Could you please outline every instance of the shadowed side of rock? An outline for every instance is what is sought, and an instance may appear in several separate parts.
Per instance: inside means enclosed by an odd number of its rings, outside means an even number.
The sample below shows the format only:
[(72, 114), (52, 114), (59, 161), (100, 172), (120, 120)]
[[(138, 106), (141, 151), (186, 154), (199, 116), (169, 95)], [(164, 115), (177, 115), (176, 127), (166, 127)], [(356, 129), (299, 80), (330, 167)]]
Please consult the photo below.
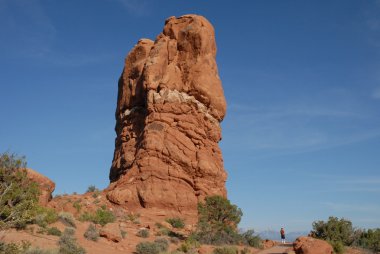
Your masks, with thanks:
[(222, 156), (218, 143), (221, 139), (221, 131), (220, 124), (226, 112), (226, 103), (216, 64), (216, 46), (213, 26), (204, 18), (196, 15), (186, 15), (178, 18), (172, 17), (167, 20), (163, 32), (153, 41), (145, 39), (140, 40), (127, 56), (124, 69), (119, 82), (118, 97), (116, 113), (116, 136), (114, 157), (110, 173), (111, 184), (107, 190), (107, 198), (114, 203), (131, 207), (156, 208), (187, 213), (196, 211), (198, 201), (209, 195), (226, 195), (225, 183), (227, 175), (224, 169)]

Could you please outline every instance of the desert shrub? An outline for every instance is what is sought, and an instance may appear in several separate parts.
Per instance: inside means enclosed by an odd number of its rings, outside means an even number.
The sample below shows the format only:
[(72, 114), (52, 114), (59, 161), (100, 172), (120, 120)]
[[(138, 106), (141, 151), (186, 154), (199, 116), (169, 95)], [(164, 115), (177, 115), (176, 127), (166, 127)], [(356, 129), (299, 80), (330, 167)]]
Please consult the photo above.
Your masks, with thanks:
[(90, 224), (84, 234), (84, 237), (88, 240), (97, 241), (99, 237), (99, 232), (97, 228), (94, 226), (96, 225)]
[(380, 228), (376, 228), (378, 229), (372, 229), (364, 230), (362, 231), (356, 244), (357, 246), (371, 250), (375, 252), (380, 252)]
[(354, 230), (352, 224), (352, 222), (343, 218), (339, 219), (336, 217), (329, 217), (328, 222), (322, 221), (316, 221), (312, 223), (313, 228), (312, 235), (317, 238), (332, 242), (340, 242), (345, 245), (351, 245), (353, 241), (353, 236)]
[(127, 235), (127, 231), (121, 230), (120, 229), (120, 233), (123, 239), (125, 239)]
[(192, 237), (190, 237), (183, 242), (178, 249), (180, 251), (186, 253), (191, 253), (196, 252), (196, 248), (199, 248), (200, 246), (199, 242), (195, 239)]
[(57, 250), (53, 250), (49, 249), (48, 250), (37, 248), (39, 247), (32, 247), (30, 248), (23, 253), (24, 254), (59, 254)]
[(339, 241), (328, 241), (331, 245), (333, 247), (334, 253), (339, 254), (345, 253), (344, 252), (345, 248), (343, 243)]
[(3, 254), (22, 254), (30, 248), (31, 244), (30, 242), (26, 241), (21, 241), (21, 243), (8, 243), (0, 242), (0, 253)]
[(197, 226), (197, 231), (194, 237), (200, 242), (206, 244), (213, 244), (217, 245), (224, 244), (233, 244), (239, 242), (241, 238), (237, 231), (237, 224), (241, 221), (242, 212), (240, 208), (235, 205), (231, 204), (229, 200), (223, 197), (219, 196), (210, 196), (206, 198), (204, 203), (198, 203), (198, 210), (199, 218)]
[(238, 254), (238, 249), (234, 246), (222, 246), (224, 247), (219, 247), (214, 249), (213, 254)]
[(160, 252), (164, 252), (168, 250), (169, 246), (169, 243), (167, 239), (163, 238), (159, 238), (157, 239), (153, 242), (157, 245)]
[(62, 254), (85, 254), (86, 252), (84, 248), (78, 245), (78, 244), (74, 235), (75, 233), (75, 229), (73, 228), (66, 228), (63, 233), (59, 240), (58, 245), (59, 243), (59, 253)]
[(80, 201), (78, 200), (74, 202), (73, 205), (73, 206), (77, 211), (79, 213), (82, 207), (82, 205)]
[(158, 229), (157, 233), (155, 234), (158, 236), (169, 236), (171, 232), (168, 228), (164, 227), (161, 223), (156, 223), (155, 225)]
[(93, 198), (98, 198), (101, 192), (100, 190), (95, 190), (92, 195)]
[(88, 221), (92, 222), (96, 224), (99, 224), (103, 226), (109, 223), (111, 223), (115, 221), (116, 220), (116, 216), (110, 211), (103, 207), (98, 209), (97, 210), (96, 212), (91, 214), (91, 213), (86, 212), (80, 216), (79, 220), (84, 221)]
[(89, 193), (99, 191), (99, 190), (95, 185), (91, 185), (89, 186), (88, 187), (86, 193)]
[(240, 254), (251, 254), (251, 251), (247, 248), (242, 249), (240, 250)]
[(58, 215), (59, 219), (65, 224), (71, 227), (74, 227), (75, 229), (76, 226), (74, 218), (72, 214), (67, 212), (60, 212)]
[(25, 171), (26, 165), (25, 157), (21, 157), (7, 152), (0, 154), (0, 230), (13, 227), (16, 228), (24, 228), (27, 224), (32, 222), (37, 213), (39, 192), (38, 185), (28, 179), (26, 169)]
[(37, 208), (37, 214), (35, 217), (33, 222), (41, 227), (46, 227), (46, 226), (55, 222), (58, 220), (58, 215), (56, 211), (54, 209), (50, 208), (42, 207), (41, 206)]
[(50, 227), (52, 228), (48, 228), (46, 232), (49, 236), (50, 235), (61, 236), (62, 234), (62, 232), (56, 227)]
[(135, 234), (138, 236), (144, 238), (148, 238), (150, 234), (149, 230), (147, 229), (141, 229)]
[(159, 254), (160, 252), (160, 247), (156, 243), (150, 242), (140, 242), (136, 247), (136, 253), (139, 254)]
[(176, 217), (178, 218), (169, 218), (165, 220), (173, 227), (176, 228), (184, 228), (185, 224), (183, 219)]
[(240, 234), (242, 243), (248, 245), (252, 247), (258, 248), (262, 248), (262, 240), (258, 235), (254, 235), (254, 230), (252, 229), (250, 230), (248, 230)]
[(136, 213), (136, 214), (134, 213), (130, 213), (126, 215), (125, 219), (137, 224), (138, 222), (139, 224), (139, 220), (140, 214)]

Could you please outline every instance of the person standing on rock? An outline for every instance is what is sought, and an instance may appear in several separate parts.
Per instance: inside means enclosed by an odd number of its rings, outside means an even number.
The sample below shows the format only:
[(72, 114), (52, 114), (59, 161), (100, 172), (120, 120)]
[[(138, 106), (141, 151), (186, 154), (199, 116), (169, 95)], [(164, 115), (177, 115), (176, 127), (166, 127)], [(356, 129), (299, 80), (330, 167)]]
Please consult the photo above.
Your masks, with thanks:
[(285, 244), (286, 243), (285, 240), (285, 232), (284, 228), (281, 228), (280, 232), (281, 238), (281, 243)]

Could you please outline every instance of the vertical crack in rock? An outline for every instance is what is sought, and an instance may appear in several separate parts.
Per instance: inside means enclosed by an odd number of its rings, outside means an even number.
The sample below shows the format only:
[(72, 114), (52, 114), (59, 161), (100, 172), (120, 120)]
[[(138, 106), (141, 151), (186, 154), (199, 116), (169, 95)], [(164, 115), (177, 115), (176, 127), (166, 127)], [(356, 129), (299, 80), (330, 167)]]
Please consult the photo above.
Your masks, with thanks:
[(216, 46), (213, 26), (204, 17), (193, 15), (186, 15), (178, 18), (172, 17), (167, 19), (162, 33), (158, 35), (155, 41), (144, 39), (140, 40), (129, 53), (125, 61), (125, 66), (119, 81), (116, 115), (116, 135), (114, 156), (110, 172), (111, 183), (107, 190), (107, 197), (111, 202), (130, 207), (154, 208), (184, 212), (195, 212), (199, 201), (210, 195), (226, 195), (225, 183), (227, 176), (223, 166), (223, 159), (218, 143), (221, 139), (220, 123), (224, 118), (226, 110), (226, 103), (216, 64)]

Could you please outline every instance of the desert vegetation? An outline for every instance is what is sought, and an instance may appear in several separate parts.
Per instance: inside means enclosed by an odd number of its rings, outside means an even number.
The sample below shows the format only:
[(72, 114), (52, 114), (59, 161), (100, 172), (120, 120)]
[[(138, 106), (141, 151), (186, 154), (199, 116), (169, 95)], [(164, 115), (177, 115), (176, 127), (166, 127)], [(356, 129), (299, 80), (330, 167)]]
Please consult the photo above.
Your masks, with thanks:
[(96, 210), (97, 211), (93, 213), (85, 212), (79, 217), (79, 220), (84, 221), (88, 221), (92, 222), (96, 224), (99, 224), (103, 226), (109, 223), (111, 223), (115, 221), (116, 219), (116, 217), (112, 211), (107, 210), (105, 206), (102, 206), (102, 207)]
[(167, 240), (163, 238), (158, 238), (160, 239), (157, 239), (153, 242), (143, 242), (139, 243), (136, 247), (136, 253), (141, 254), (157, 254), (165, 252), (168, 250), (169, 244)]
[(96, 241), (98, 240), (99, 236), (99, 232), (97, 228), (96, 228), (94, 224), (90, 224), (84, 234), (84, 236), (87, 240)]
[(39, 190), (37, 184), (29, 181), (27, 177), (25, 157), (20, 156), (7, 152), (0, 155), (0, 230), (11, 228), (23, 228), (28, 224), (33, 222), (38, 212), (39, 207), (38, 200)]
[(198, 207), (199, 219), (197, 226), (197, 230), (193, 236), (198, 241), (203, 244), (212, 244), (216, 245), (231, 244), (243, 244), (255, 247), (260, 247), (261, 243), (261, 240), (259, 236), (255, 236), (253, 230), (249, 230), (240, 234), (237, 227), (243, 214), (240, 208), (233, 204), (226, 198), (219, 196), (211, 196), (206, 198), (204, 203), (199, 203)]
[(165, 220), (174, 228), (184, 228), (185, 224), (184, 220), (180, 218), (176, 217), (177, 218), (169, 218)]
[(73, 228), (66, 228), (63, 233), (59, 240), (58, 245), (59, 243), (59, 254), (85, 254), (86, 252), (84, 248), (78, 245), (77, 241), (74, 235), (75, 233), (75, 229)]
[(358, 229), (354, 228), (351, 221), (343, 218), (329, 217), (327, 221), (316, 221), (312, 223), (313, 229), (311, 235), (316, 238), (328, 241), (333, 247), (336, 253), (343, 253), (345, 250), (345, 246), (359, 247), (370, 250), (376, 252), (380, 252), (380, 229)]

